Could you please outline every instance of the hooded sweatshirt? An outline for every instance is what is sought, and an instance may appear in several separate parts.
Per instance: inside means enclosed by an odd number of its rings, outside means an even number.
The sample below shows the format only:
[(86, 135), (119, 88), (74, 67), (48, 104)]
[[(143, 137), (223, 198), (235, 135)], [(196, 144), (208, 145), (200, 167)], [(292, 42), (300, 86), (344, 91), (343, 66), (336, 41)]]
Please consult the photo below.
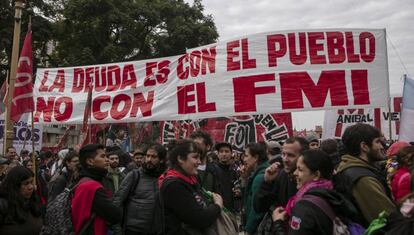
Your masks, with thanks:
[[(392, 201), (387, 195), (388, 188), (387, 188), (376, 178), (369, 176), (360, 178), (355, 184), (352, 189), (352, 195), (363, 216), (365, 220), (369, 223), (373, 220), (378, 217), (381, 212), (385, 210), (386, 212), (390, 213), (395, 210), (395, 206)], [(337, 174), (339, 174), (345, 170), (354, 167), (360, 167), (365, 168), (371, 171), (379, 177), (381, 177), (378, 169), (372, 165), (365, 161), (359, 158), (348, 155), (344, 155), (341, 162), (338, 167)]]

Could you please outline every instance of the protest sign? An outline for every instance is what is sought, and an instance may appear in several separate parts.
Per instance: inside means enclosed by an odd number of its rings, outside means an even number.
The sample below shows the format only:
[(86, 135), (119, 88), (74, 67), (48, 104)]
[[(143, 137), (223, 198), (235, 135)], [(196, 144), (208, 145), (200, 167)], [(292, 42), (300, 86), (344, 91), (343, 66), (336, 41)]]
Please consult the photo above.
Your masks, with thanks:
[(397, 140), (399, 135), (400, 129), (400, 118), (402, 97), (392, 97), (391, 102), (391, 114), (386, 106), (382, 108), (366, 109), (357, 109), (335, 110), (326, 111), (325, 114), (323, 130), (322, 135), (322, 139), (335, 138), (340, 138), (347, 127), (353, 125), (357, 123), (366, 123), (374, 126), (380, 129), (386, 138), (389, 139), (390, 130), (389, 122), (391, 118), (392, 139)]
[[(27, 119), (30, 114), (27, 113), (22, 115), (20, 121), (14, 124), (14, 139), (12, 145), (15, 148), (17, 153), (20, 154), (20, 152), (23, 148), (32, 153), (32, 137), (35, 143), (35, 150), (40, 151), (42, 146), (43, 130), (43, 125), (35, 125), (34, 132), (33, 132), (30, 124), (28, 125)], [(5, 127), (4, 115), (0, 115), (0, 149), (3, 149), (4, 141), (4, 125)]]
[(264, 141), (283, 141), (292, 136), (292, 119), (290, 113), (283, 113), (281, 114), (247, 115), (246, 116), (219, 118), (212, 118), (193, 121), (166, 121), (161, 123), (161, 127), (160, 142), (165, 144), (172, 140), (177, 139), (188, 138), (191, 133), (197, 129), (201, 129), (207, 131), (215, 142), (220, 142), (224, 141), (232, 144), (237, 152), (243, 152), (245, 145), (251, 142)]
[(327, 30), (302, 30), (261, 33), (191, 49), (183, 55), (139, 61), (77, 67), (38, 69), (34, 90), (36, 111), (34, 121), (46, 124), (82, 124), (89, 86), (92, 82), (92, 123), (119, 123), (143, 121), (180, 120), (193, 120), (204, 118), (326, 109), (378, 107), (384, 104), (389, 96), (387, 59), (385, 33), (385, 29), (331, 29)]

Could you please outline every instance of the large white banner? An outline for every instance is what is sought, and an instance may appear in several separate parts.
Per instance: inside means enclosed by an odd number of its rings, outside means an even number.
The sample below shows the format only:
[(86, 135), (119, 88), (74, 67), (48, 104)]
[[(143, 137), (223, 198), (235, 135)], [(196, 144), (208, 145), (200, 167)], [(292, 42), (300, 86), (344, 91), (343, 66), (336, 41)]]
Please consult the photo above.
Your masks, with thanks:
[(391, 102), (391, 112), (385, 107), (380, 108), (360, 109), (331, 110), (325, 112), (324, 122), (322, 135), (322, 139), (335, 138), (341, 138), (343, 133), (347, 127), (359, 123), (366, 123), (374, 126), (380, 129), (386, 138), (389, 139), (390, 133), (390, 120), (391, 122), (391, 131), (393, 140), (397, 140), (400, 132), (400, 124), (401, 110), (402, 96), (392, 97)]
[[(20, 151), (23, 149), (29, 150), (27, 151), (32, 152), (32, 137), (35, 145), (35, 151), (40, 151), (42, 146), (43, 130), (43, 125), (37, 125), (35, 124), (33, 133), (30, 123), (29, 126), (27, 121), (29, 116), (29, 113), (23, 114), (19, 122), (14, 124), (14, 139), (12, 144), (15, 148), (17, 153), (20, 155)], [(0, 116), (0, 150), (3, 150), (4, 140), (4, 129), (5, 123), (4, 118), (4, 114)]]
[(83, 119), (89, 84), (92, 84), (92, 123), (105, 122), (109, 123), (124, 122), (197, 119), (216, 117), (312, 110), (347, 108), (378, 107), (387, 102), (388, 90), (385, 29), (323, 29), (312, 30), (282, 31), (256, 34), (188, 50), (186, 54), (177, 56), (139, 61), (88, 66), (46, 69), (38, 69), (34, 91), (36, 108), (35, 121), (48, 124), (62, 123), (69, 124), (81, 124)]

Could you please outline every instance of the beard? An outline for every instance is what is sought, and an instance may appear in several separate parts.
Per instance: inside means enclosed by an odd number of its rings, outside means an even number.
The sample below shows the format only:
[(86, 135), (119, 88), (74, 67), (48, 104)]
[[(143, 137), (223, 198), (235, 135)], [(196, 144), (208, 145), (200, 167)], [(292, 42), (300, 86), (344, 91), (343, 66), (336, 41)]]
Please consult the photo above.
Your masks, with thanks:
[(162, 163), (160, 163), (156, 165), (154, 165), (150, 163), (146, 163), (144, 162), (142, 166), (144, 172), (152, 176), (156, 176), (157, 177), (163, 173), (165, 169), (165, 165)]
[(376, 162), (385, 160), (386, 158), (386, 156), (381, 152), (383, 151), (373, 151), (371, 148), (367, 154), (368, 161), (372, 162)]
[(111, 165), (110, 163), (110, 167), (113, 169), (115, 169), (120, 165), (117, 163), (113, 163)]

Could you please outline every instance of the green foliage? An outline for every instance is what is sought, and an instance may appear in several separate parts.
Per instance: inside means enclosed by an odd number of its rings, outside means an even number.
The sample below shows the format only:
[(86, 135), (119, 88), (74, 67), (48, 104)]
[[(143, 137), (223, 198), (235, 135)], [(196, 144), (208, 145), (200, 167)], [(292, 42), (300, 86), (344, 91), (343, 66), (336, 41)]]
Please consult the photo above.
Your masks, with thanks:
[(204, 15), (202, 4), (198, 1), (192, 6), (180, 0), (68, 0), (62, 12), (62, 18), (54, 24), (56, 35), (57, 46), (52, 56), (52, 65), (57, 66), (67, 66), (135, 60), (173, 55), (183, 53), (185, 49), (214, 42), (218, 36), (212, 17)]
[[(212, 17), (203, 13), (203, 7), (200, 0), (195, 0), (192, 6), (182, 0), (29, 0), (23, 12), (21, 41), (22, 43), (27, 28), (28, 16), (32, 16), (33, 42), (35, 65), (43, 67), (73, 66), (135, 60), (175, 55), (183, 53), (185, 49), (215, 42), (218, 36)], [(11, 55), (12, 36), (13, 32), (14, 0), (1, 0), (0, 5), (0, 70), (4, 75), (9, 66), (9, 59)]]

